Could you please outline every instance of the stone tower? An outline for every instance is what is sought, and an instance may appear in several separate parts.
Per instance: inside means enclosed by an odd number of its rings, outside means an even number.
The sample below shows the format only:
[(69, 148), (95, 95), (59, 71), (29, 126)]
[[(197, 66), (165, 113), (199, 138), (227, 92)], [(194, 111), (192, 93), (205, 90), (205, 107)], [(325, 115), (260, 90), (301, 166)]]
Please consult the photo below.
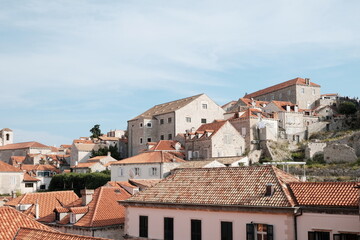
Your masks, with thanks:
[(0, 146), (4, 146), (8, 144), (12, 144), (13, 142), (13, 132), (12, 130), (8, 128), (3, 128), (5, 129), (0, 130)]

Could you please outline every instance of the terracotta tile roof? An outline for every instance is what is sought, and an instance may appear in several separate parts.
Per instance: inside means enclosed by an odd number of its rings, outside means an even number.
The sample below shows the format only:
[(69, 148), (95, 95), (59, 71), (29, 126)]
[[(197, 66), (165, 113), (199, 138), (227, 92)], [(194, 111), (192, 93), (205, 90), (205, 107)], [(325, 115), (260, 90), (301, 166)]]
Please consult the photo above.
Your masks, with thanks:
[(155, 163), (159, 163), (164, 162), (162, 163), (179, 162), (177, 163), (186, 161), (182, 159), (177, 157), (170, 153), (161, 151), (156, 151), (158, 152), (148, 152), (142, 153), (132, 157), (117, 161), (112, 163), (111, 165), (133, 164), (138, 164)]
[(161, 104), (157, 105), (156, 105), (138, 116), (128, 121), (130, 121), (135, 120), (141, 118), (151, 118), (154, 116), (167, 113), (173, 112), (185, 106), (197, 98), (203, 95), (204, 94), (201, 94), (181, 99)]
[(52, 232), (56, 232), (56, 231), (49, 227), (40, 223), (33, 219), (32, 219), (24, 214), (10, 207), (0, 207), (0, 239), (3, 240), (13, 240), (20, 227), (36, 228), (37, 229), (46, 230)]
[(88, 236), (84, 236), (53, 231), (48, 231), (29, 228), (21, 228), (18, 232), (14, 240), (41, 240), (45, 239), (58, 240), (88, 240), (86, 239), (93, 240), (104, 240), (105, 238), (92, 237)]
[(11, 150), (16, 149), (33, 148), (42, 148), (51, 149), (50, 147), (40, 143), (33, 141), (31, 142), (26, 142), (10, 144), (5, 145), (0, 147), (0, 150)]
[[(39, 212), (40, 220), (46, 222), (53, 222), (55, 219), (54, 210), (56, 207), (60, 207), (71, 203), (78, 199), (78, 196), (72, 191), (56, 191), (52, 192), (27, 193), (12, 200), (4, 205), (11, 206), (16, 206), (19, 204), (30, 204), (34, 205), (37, 201), (39, 205)], [(28, 214), (35, 217), (35, 209)]]
[(99, 161), (104, 158), (108, 156), (106, 155), (104, 156), (98, 156), (88, 159), (88, 161)]
[[(224, 120), (214, 120), (212, 123), (204, 124), (199, 127), (196, 131), (196, 132), (203, 133), (207, 131), (211, 131), (213, 133), (210, 135), (210, 139), (213, 135), (215, 135), (217, 131), (223, 127), (226, 123), (228, 121)], [(205, 137), (204, 134), (203, 137)]]
[(134, 189), (137, 188), (136, 186), (132, 184), (127, 181), (110, 181), (104, 186), (120, 187), (124, 187), (122, 186), (132, 188)]
[(209, 164), (213, 162), (215, 160), (190, 160), (192, 161), (187, 161), (179, 166), (178, 168), (202, 168)]
[(338, 96), (338, 94), (336, 93), (332, 93), (328, 94), (321, 94), (321, 96)]
[(72, 207), (71, 206), (70, 211), (76, 214), (84, 214), (88, 212), (89, 211), (89, 207), (87, 206), (83, 206), (79, 207)]
[(280, 111), (286, 111), (286, 106), (290, 106), (290, 110), (293, 111), (294, 111), (294, 108), (296, 105), (290, 102), (286, 101), (273, 101), (270, 103), (272, 103), (277, 107), (278, 107)]
[[(298, 179), (272, 166), (249, 166), (251, 167), (221, 168), (209, 168), (187, 169), (176, 170), (173, 174), (161, 181), (153, 187), (140, 192), (124, 202), (153, 203), (191, 204), (212, 205), (258, 206), (281, 207), (289, 207), (295, 204), (287, 187), (286, 183), (299, 181)], [(269, 183), (274, 184), (275, 193), (271, 196), (265, 196), (266, 186)]]
[(359, 190), (354, 187), (359, 183), (353, 182), (302, 182), (300, 183), (290, 183), (289, 185), (292, 192), (296, 199), (298, 205), (303, 206), (332, 206), (355, 207), (359, 207)]
[(11, 162), (13, 163), (11, 164), (18, 164), (23, 162), (26, 158), (26, 156), (11, 156), (10, 161)]
[(78, 221), (74, 226), (89, 227), (97, 227), (113, 225), (123, 224), (125, 217), (125, 208), (117, 202), (119, 201), (128, 199), (131, 195), (124, 189), (120, 187), (112, 187), (105, 186), (95, 189), (92, 201), (87, 205), (89, 212)]
[(230, 107), (236, 104), (238, 102), (234, 100), (231, 101), (221, 106), (221, 108), (223, 108), (229, 105), (230, 105)]
[(71, 168), (89, 168), (98, 163), (99, 162), (80, 162), (82, 163), (77, 163), (79, 164), (75, 166), (71, 166)]
[[(270, 118), (272, 117), (268, 114), (260, 110), (252, 108), (249, 108), (244, 111), (245, 112), (240, 112), (237, 114), (235, 114), (235, 117), (228, 120), (233, 121), (239, 119), (245, 119), (254, 118), (258, 118), (260, 114), (261, 119), (262, 118)], [(237, 116), (238, 114), (238, 118)]]
[(69, 212), (69, 209), (64, 207), (59, 207), (61, 206), (55, 208), (55, 210), (59, 213), (65, 213)]
[(34, 165), (30, 164), (23, 164), (22, 166), (21, 164), (21, 169), (29, 172), (30, 171), (50, 171), (58, 173), (61, 171), (56, 167), (52, 165), (48, 164), (38, 164)]
[(73, 140), (74, 145), (75, 144), (77, 143), (84, 144), (92, 144), (95, 142), (92, 140), (88, 140), (80, 139), (77, 139)]
[[(250, 98), (240, 98), (239, 101), (242, 101), (246, 106), (251, 107), (252, 105), (253, 100)], [(270, 102), (266, 101), (261, 101), (255, 100), (255, 107), (259, 107), (257, 108), (263, 107), (264, 103), (266, 105)]]
[(4, 128), (0, 130), (1, 131), (12, 131), (12, 130), (8, 128)]
[(162, 180), (160, 179), (129, 179), (130, 183), (132, 183), (137, 186), (146, 187), (152, 187), (154, 186)]
[(0, 172), (22, 172), (22, 170), (19, 170), (21, 169), (15, 167), (0, 160)]
[[(295, 85), (306, 85), (305, 80), (306, 79), (300, 78), (297, 78), (275, 85), (272, 86), (255, 92), (250, 94), (245, 95), (244, 98), (255, 98), (272, 92)], [(310, 81), (310, 86), (315, 87), (319, 87), (321, 86)]]
[[(161, 140), (156, 143), (154, 143), (155, 147), (154, 145), (150, 150), (151, 151), (171, 151), (180, 150), (184, 150), (184, 149), (178, 141), (172, 140)], [(177, 143), (179, 143), (180, 148), (178, 149), (175, 148)]]
[(71, 148), (71, 145), (63, 144), (64, 145), (60, 145), (60, 148)]
[(246, 157), (244, 156), (238, 156), (234, 157), (220, 157), (208, 158), (212, 161), (216, 160), (217, 161), (223, 164), (228, 165), (229, 165)]
[(27, 173), (24, 173), (24, 176), (23, 181), (26, 182), (35, 182), (40, 181), (40, 180), (31, 176)]

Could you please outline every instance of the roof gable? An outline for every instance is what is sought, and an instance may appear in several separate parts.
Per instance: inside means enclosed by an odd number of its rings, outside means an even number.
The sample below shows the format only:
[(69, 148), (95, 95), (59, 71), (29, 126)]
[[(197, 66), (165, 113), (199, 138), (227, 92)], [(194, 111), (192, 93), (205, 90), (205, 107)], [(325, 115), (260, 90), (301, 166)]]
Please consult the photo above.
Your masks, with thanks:
[(6, 163), (0, 160), (0, 172), (22, 172), (22, 170), (20, 170), (20, 169)]

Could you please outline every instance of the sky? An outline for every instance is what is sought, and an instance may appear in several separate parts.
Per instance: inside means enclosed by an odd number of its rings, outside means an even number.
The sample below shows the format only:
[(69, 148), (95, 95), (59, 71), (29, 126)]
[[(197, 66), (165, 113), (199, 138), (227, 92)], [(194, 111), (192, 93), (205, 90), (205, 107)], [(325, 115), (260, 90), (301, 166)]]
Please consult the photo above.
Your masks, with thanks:
[(14, 132), (14, 142), (36, 141), (49, 145), (71, 144), (73, 139), (90, 135), (89, 130), (98, 123), (103, 133), (116, 129), (126, 129), (128, 120), (138, 115), (154, 105), (202, 93), (206, 94), (221, 106), (244, 95), (296, 77), (310, 78), (314, 82), (321, 85), (321, 93), (338, 93), (343, 96), (359, 97), (360, 55), (360, 0), (271, 0), (200, 0), (196, 1), (182, 0), (96, 0), (0, 0), (0, 128), (11, 128)]

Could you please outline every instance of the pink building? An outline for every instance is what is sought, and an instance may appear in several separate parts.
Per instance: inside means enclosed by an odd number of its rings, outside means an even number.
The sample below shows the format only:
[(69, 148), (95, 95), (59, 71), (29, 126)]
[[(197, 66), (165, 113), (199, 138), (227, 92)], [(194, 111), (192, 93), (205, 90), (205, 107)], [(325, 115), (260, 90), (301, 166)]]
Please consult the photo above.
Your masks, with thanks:
[(149, 239), (180, 240), (189, 239), (193, 240), (210, 239), (233, 240), (231, 239), (266, 240), (348, 240), (359, 239), (360, 231), (358, 189), (354, 188), (358, 183), (304, 183), (292, 176), (274, 167), (266, 166), (253, 166), (249, 167), (225, 168), (204, 168), (175, 170), (173, 174), (152, 187), (122, 202), (127, 209), (127, 214), (125, 220), (125, 234), (130, 239)]

